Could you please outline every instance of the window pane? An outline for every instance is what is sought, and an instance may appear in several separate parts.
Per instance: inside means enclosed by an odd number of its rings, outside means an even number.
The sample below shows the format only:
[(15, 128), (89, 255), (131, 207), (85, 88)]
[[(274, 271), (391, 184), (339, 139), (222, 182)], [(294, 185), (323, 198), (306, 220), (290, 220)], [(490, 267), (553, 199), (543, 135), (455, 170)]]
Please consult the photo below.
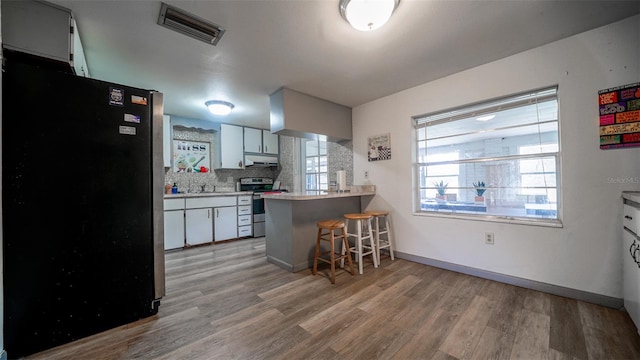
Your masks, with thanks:
[(309, 173), (314, 173), (318, 172), (318, 169), (317, 158), (313, 157), (306, 159), (306, 172)]
[(321, 156), (318, 158), (319, 162), (319, 172), (324, 173), (326, 173), (328, 170), (327, 165), (328, 167), (328, 163), (327, 156)]
[(327, 143), (326, 141), (318, 140), (318, 149), (319, 147), (318, 154), (321, 155), (326, 155), (327, 153)]
[(305, 189), (311, 191), (324, 190), (328, 190), (328, 158), (326, 154), (327, 150), (326, 140), (305, 140), (306, 171), (306, 180)]
[[(468, 214), (514, 217), (537, 217), (557, 219), (559, 142), (558, 112), (556, 95), (557, 89), (553, 88), (536, 92), (493, 101), (487, 105), (480, 104), (415, 119), (416, 133), (417, 195), (419, 204), (415, 207), (420, 211), (457, 212)], [(438, 189), (438, 184), (446, 185), (446, 189)], [(480, 117), (484, 115), (492, 115), (485, 118)]]
[(529, 105), (519, 108), (503, 110), (491, 113), (494, 117), (485, 121), (479, 121), (480, 117), (475, 115), (455, 121), (438, 123), (427, 126), (427, 139), (435, 139), (450, 136), (457, 136), (469, 133), (473, 133), (493, 131), (497, 129), (506, 129), (544, 122), (557, 120), (557, 100), (542, 103)]
[(317, 156), (318, 154), (318, 148), (317, 141), (311, 140), (306, 140), (305, 142), (305, 146), (306, 156), (310, 157), (311, 156)]

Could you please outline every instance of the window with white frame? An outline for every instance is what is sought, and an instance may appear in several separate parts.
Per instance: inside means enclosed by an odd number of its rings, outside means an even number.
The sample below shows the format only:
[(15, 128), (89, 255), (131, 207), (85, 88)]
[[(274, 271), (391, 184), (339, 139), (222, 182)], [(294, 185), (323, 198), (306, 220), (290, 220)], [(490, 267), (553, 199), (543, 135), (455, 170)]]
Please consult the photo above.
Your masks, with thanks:
[(319, 140), (321, 139), (312, 140), (304, 139), (305, 163), (305, 190), (310, 191), (328, 190), (328, 169), (327, 144), (326, 140)]
[(494, 220), (507, 219), (518, 219), (555, 222), (559, 220), (560, 179), (559, 169), (560, 157), (557, 88), (552, 87), (417, 117), (413, 119), (416, 133), (415, 178), (416, 190), (415, 211), (421, 213), (447, 213), (490, 218)]

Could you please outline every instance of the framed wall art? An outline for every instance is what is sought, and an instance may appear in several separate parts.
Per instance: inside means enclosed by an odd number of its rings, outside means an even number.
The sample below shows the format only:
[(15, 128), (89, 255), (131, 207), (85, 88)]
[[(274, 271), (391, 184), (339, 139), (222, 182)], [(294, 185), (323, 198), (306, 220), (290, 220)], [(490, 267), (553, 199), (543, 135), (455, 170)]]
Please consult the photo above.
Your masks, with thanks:
[(640, 82), (599, 91), (599, 113), (600, 149), (610, 149), (634, 147), (640, 146)]
[(390, 134), (389, 133), (385, 134), (371, 137), (368, 138), (368, 161), (372, 161), (385, 160), (391, 159)]

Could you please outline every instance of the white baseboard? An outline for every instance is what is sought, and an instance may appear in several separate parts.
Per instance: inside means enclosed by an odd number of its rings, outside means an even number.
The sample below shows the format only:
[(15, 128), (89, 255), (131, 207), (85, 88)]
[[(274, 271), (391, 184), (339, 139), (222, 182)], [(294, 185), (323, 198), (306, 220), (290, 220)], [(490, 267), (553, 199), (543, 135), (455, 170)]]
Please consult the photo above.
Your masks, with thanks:
[(394, 251), (394, 255), (400, 258), (414, 262), (457, 272), (504, 283), (525, 288), (574, 299), (587, 302), (609, 307), (614, 309), (623, 310), (624, 302), (622, 298), (616, 298), (560, 286), (535, 281), (465, 266), (442, 261)]

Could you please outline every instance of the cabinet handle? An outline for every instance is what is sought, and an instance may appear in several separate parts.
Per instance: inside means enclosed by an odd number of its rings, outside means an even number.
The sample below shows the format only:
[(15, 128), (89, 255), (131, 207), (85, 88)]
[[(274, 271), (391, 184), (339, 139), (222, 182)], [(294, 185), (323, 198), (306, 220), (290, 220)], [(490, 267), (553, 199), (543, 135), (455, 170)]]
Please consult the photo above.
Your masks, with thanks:
[(266, 144), (264, 147), (264, 150), (265, 148), (264, 152), (268, 152), (268, 147)]
[(630, 220), (634, 219), (630, 216), (628, 215), (627, 215), (625, 215), (624, 218)]
[(211, 216), (211, 211), (212, 210), (208, 209), (208, 217), (210, 220)]
[(220, 217), (219, 216), (219, 209), (216, 209), (216, 218)]

